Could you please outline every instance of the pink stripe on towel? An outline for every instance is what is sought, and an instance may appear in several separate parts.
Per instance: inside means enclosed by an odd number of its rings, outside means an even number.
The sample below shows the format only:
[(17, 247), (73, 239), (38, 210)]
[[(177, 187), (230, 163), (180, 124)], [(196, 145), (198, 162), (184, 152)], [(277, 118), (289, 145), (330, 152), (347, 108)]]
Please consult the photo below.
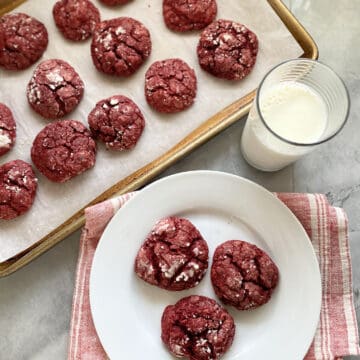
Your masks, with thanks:
[[(319, 262), (322, 279), (323, 292), (321, 314), (318, 328), (311, 346), (304, 360), (327, 360), (340, 359), (344, 356), (360, 354), (358, 331), (353, 300), (351, 263), (348, 239), (348, 225), (346, 215), (343, 210), (329, 205), (325, 196), (316, 194), (296, 194), (282, 193), (277, 195), (280, 200), (284, 202), (300, 221), (311, 239)], [(130, 193), (94, 206), (87, 209), (85, 213), (86, 223), (80, 241), (80, 247), (73, 302), (69, 349), (68, 360), (97, 360), (108, 359), (97, 336), (92, 320), (89, 301), (89, 279), (92, 261), (99, 240), (106, 226), (112, 217), (121, 206), (135, 194)]]

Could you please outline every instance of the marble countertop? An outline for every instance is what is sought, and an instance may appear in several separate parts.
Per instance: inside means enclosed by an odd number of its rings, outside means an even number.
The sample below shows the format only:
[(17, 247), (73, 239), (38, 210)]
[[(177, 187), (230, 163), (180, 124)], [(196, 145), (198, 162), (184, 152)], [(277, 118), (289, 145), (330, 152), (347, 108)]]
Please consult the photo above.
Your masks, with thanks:
[[(321, 61), (331, 66), (344, 80), (349, 90), (352, 103), (350, 116), (347, 124), (339, 135), (290, 167), (276, 173), (262, 173), (248, 166), (240, 155), (240, 138), (244, 121), (240, 121), (175, 165), (166, 171), (162, 176), (178, 172), (199, 169), (210, 169), (223, 171), (243, 176), (260, 184), (272, 191), (318, 192), (326, 194), (332, 204), (345, 208), (349, 218), (351, 251), (353, 267), (355, 306), (360, 321), (360, 151), (359, 143), (360, 123), (360, 24), (357, 16), (360, 12), (360, 1), (350, 0), (335, 1), (330, 4), (328, 0), (291, 0), (292, 10), (313, 36), (319, 47)], [(75, 271), (78, 252), (79, 232), (76, 232), (54, 248), (24, 268), (9, 277), (0, 280), (0, 360), (65, 359), (67, 355), (68, 337)], [(346, 360), (360, 359), (360, 357), (351, 357)]]

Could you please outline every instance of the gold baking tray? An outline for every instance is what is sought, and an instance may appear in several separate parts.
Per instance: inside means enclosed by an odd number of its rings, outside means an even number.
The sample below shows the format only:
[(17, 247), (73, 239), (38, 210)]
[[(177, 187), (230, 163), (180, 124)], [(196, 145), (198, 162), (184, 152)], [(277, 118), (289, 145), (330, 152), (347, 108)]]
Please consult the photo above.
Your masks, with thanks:
[[(171, 165), (240, 119), (249, 112), (250, 106), (255, 94), (255, 90), (246, 96), (238, 100), (210, 118), (190, 134), (168, 151), (158, 158), (125, 178), (99, 196), (86, 206), (92, 205), (114, 196), (138, 189), (147, 183)], [(84, 208), (75, 214), (64, 223), (32, 246), (8, 260), (4, 262), (0, 263), (0, 276), (6, 276), (19, 269), (30, 262), (43, 253), (48, 250), (84, 224)], [(287, 27), (304, 52), (302, 57), (314, 59), (318, 59), (318, 49), (314, 41), (305, 29), (280, 0), (267, 0), (273, 9)], [(13, 9), (26, 0), (0, 0), (0, 15)]]

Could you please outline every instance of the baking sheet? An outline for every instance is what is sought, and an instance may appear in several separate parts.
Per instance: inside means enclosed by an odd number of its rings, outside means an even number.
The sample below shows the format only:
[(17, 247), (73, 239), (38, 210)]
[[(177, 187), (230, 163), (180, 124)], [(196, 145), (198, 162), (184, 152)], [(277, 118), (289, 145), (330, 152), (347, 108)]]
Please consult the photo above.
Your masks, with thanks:
[[(31, 210), (20, 218), (9, 221), (0, 221), (0, 263), (7, 260), (35, 243), (69, 218), (73, 214), (118, 181), (150, 162), (168, 150), (208, 118), (236, 100), (244, 96), (256, 87), (266, 72), (274, 65), (284, 60), (302, 55), (302, 49), (266, 1), (262, 0), (243, 1), (235, 0), (218, 0), (218, 18), (232, 19), (246, 25), (256, 33), (259, 39), (259, 53), (254, 70), (248, 77), (240, 82), (229, 82), (217, 79), (202, 71), (197, 63), (196, 49), (199, 33), (181, 34), (170, 32), (162, 22), (161, 0), (136, 0), (124, 6), (113, 8), (102, 6), (98, 1), (94, 1), (99, 8), (103, 20), (120, 16), (131, 16), (143, 22), (151, 32), (153, 47), (151, 56), (146, 63), (135, 75), (128, 79), (121, 79), (104, 75), (95, 70), (90, 57), (90, 41), (82, 43), (75, 43), (65, 40), (55, 27), (51, 13), (55, 0), (29, 0), (15, 10), (27, 13), (37, 18), (45, 24), (49, 33), (49, 46), (42, 59), (59, 58), (66, 60), (77, 70), (85, 83), (85, 95), (77, 109), (65, 118), (80, 120), (86, 124), (88, 114), (96, 102), (103, 98), (116, 94), (122, 94), (131, 98), (139, 105), (146, 119), (145, 131), (135, 149), (129, 152), (120, 153), (108, 151), (99, 143), (96, 166), (92, 169), (64, 184), (56, 184), (51, 182), (38, 173), (39, 186), (36, 200)], [(198, 92), (195, 104), (189, 109), (179, 114), (171, 115), (161, 115), (149, 108), (143, 95), (144, 73), (153, 61), (179, 56), (195, 69), (198, 80)], [(32, 111), (27, 103), (25, 90), (35, 66), (19, 73), (0, 70), (0, 101), (8, 105), (12, 110), (18, 127), (16, 148), (0, 159), (0, 164), (19, 158), (30, 162), (30, 148), (35, 135), (49, 122)]]

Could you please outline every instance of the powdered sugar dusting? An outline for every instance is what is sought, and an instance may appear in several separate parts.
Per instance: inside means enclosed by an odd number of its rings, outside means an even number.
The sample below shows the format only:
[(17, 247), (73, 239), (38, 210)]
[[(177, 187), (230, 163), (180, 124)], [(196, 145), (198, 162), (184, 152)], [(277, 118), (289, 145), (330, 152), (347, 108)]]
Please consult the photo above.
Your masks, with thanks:
[(36, 84), (32, 84), (30, 87), (29, 93), (28, 95), (28, 99), (31, 104), (35, 104), (40, 98), (41, 97), (41, 93), (37, 85)]
[(46, 74), (46, 78), (55, 85), (59, 85), (63, 80), (64, 82), (64, 78), (60, 75), (58, 70), (54, 70), (56, 71), (52, 71)]
[(181, 260), (173, 262), (170, 267), (166, 263), (161, 265), (161, 270), (166, 278), (171, 279), (175, 274), (178, 269), (184, 264), (184, 260), (182, 258)]
[(120, 34), (125, 34), (126, 32), (126, 30), (122, 27), (120, 26), (116, 28), (115, 33), (117, 36), (122, 35)]
[(110, 102), (110, 106), (111, 104), (113, 106), (118, 104), (119, 102), (119, 100), (115, 98), (111, 98)]
[(110, 46), (112, 39), (112, 35), (113, 34), (109, 33), (102, 39), (102, 42), (106, 50), (110, 50), (111, 46)]
[(9, 147), (10, 143), (11, 145), (11, 140), (9, 136), (0, 129), (0, 148)]
[(171, 222), (160, 220), (157, 225), (156, 227), (156, 231), (153, 233), (157, 233), (159, 234), (163, 232), (171, 231), (175, 231), (176, 229), (177, 228), (170, 223)]
[(176, 343), (173, 347), (173, 352), (174, 352), (176, 356), (181, 356), (181, 358), (184, 354), (182, 346), (181, 346), (177, 344)]

